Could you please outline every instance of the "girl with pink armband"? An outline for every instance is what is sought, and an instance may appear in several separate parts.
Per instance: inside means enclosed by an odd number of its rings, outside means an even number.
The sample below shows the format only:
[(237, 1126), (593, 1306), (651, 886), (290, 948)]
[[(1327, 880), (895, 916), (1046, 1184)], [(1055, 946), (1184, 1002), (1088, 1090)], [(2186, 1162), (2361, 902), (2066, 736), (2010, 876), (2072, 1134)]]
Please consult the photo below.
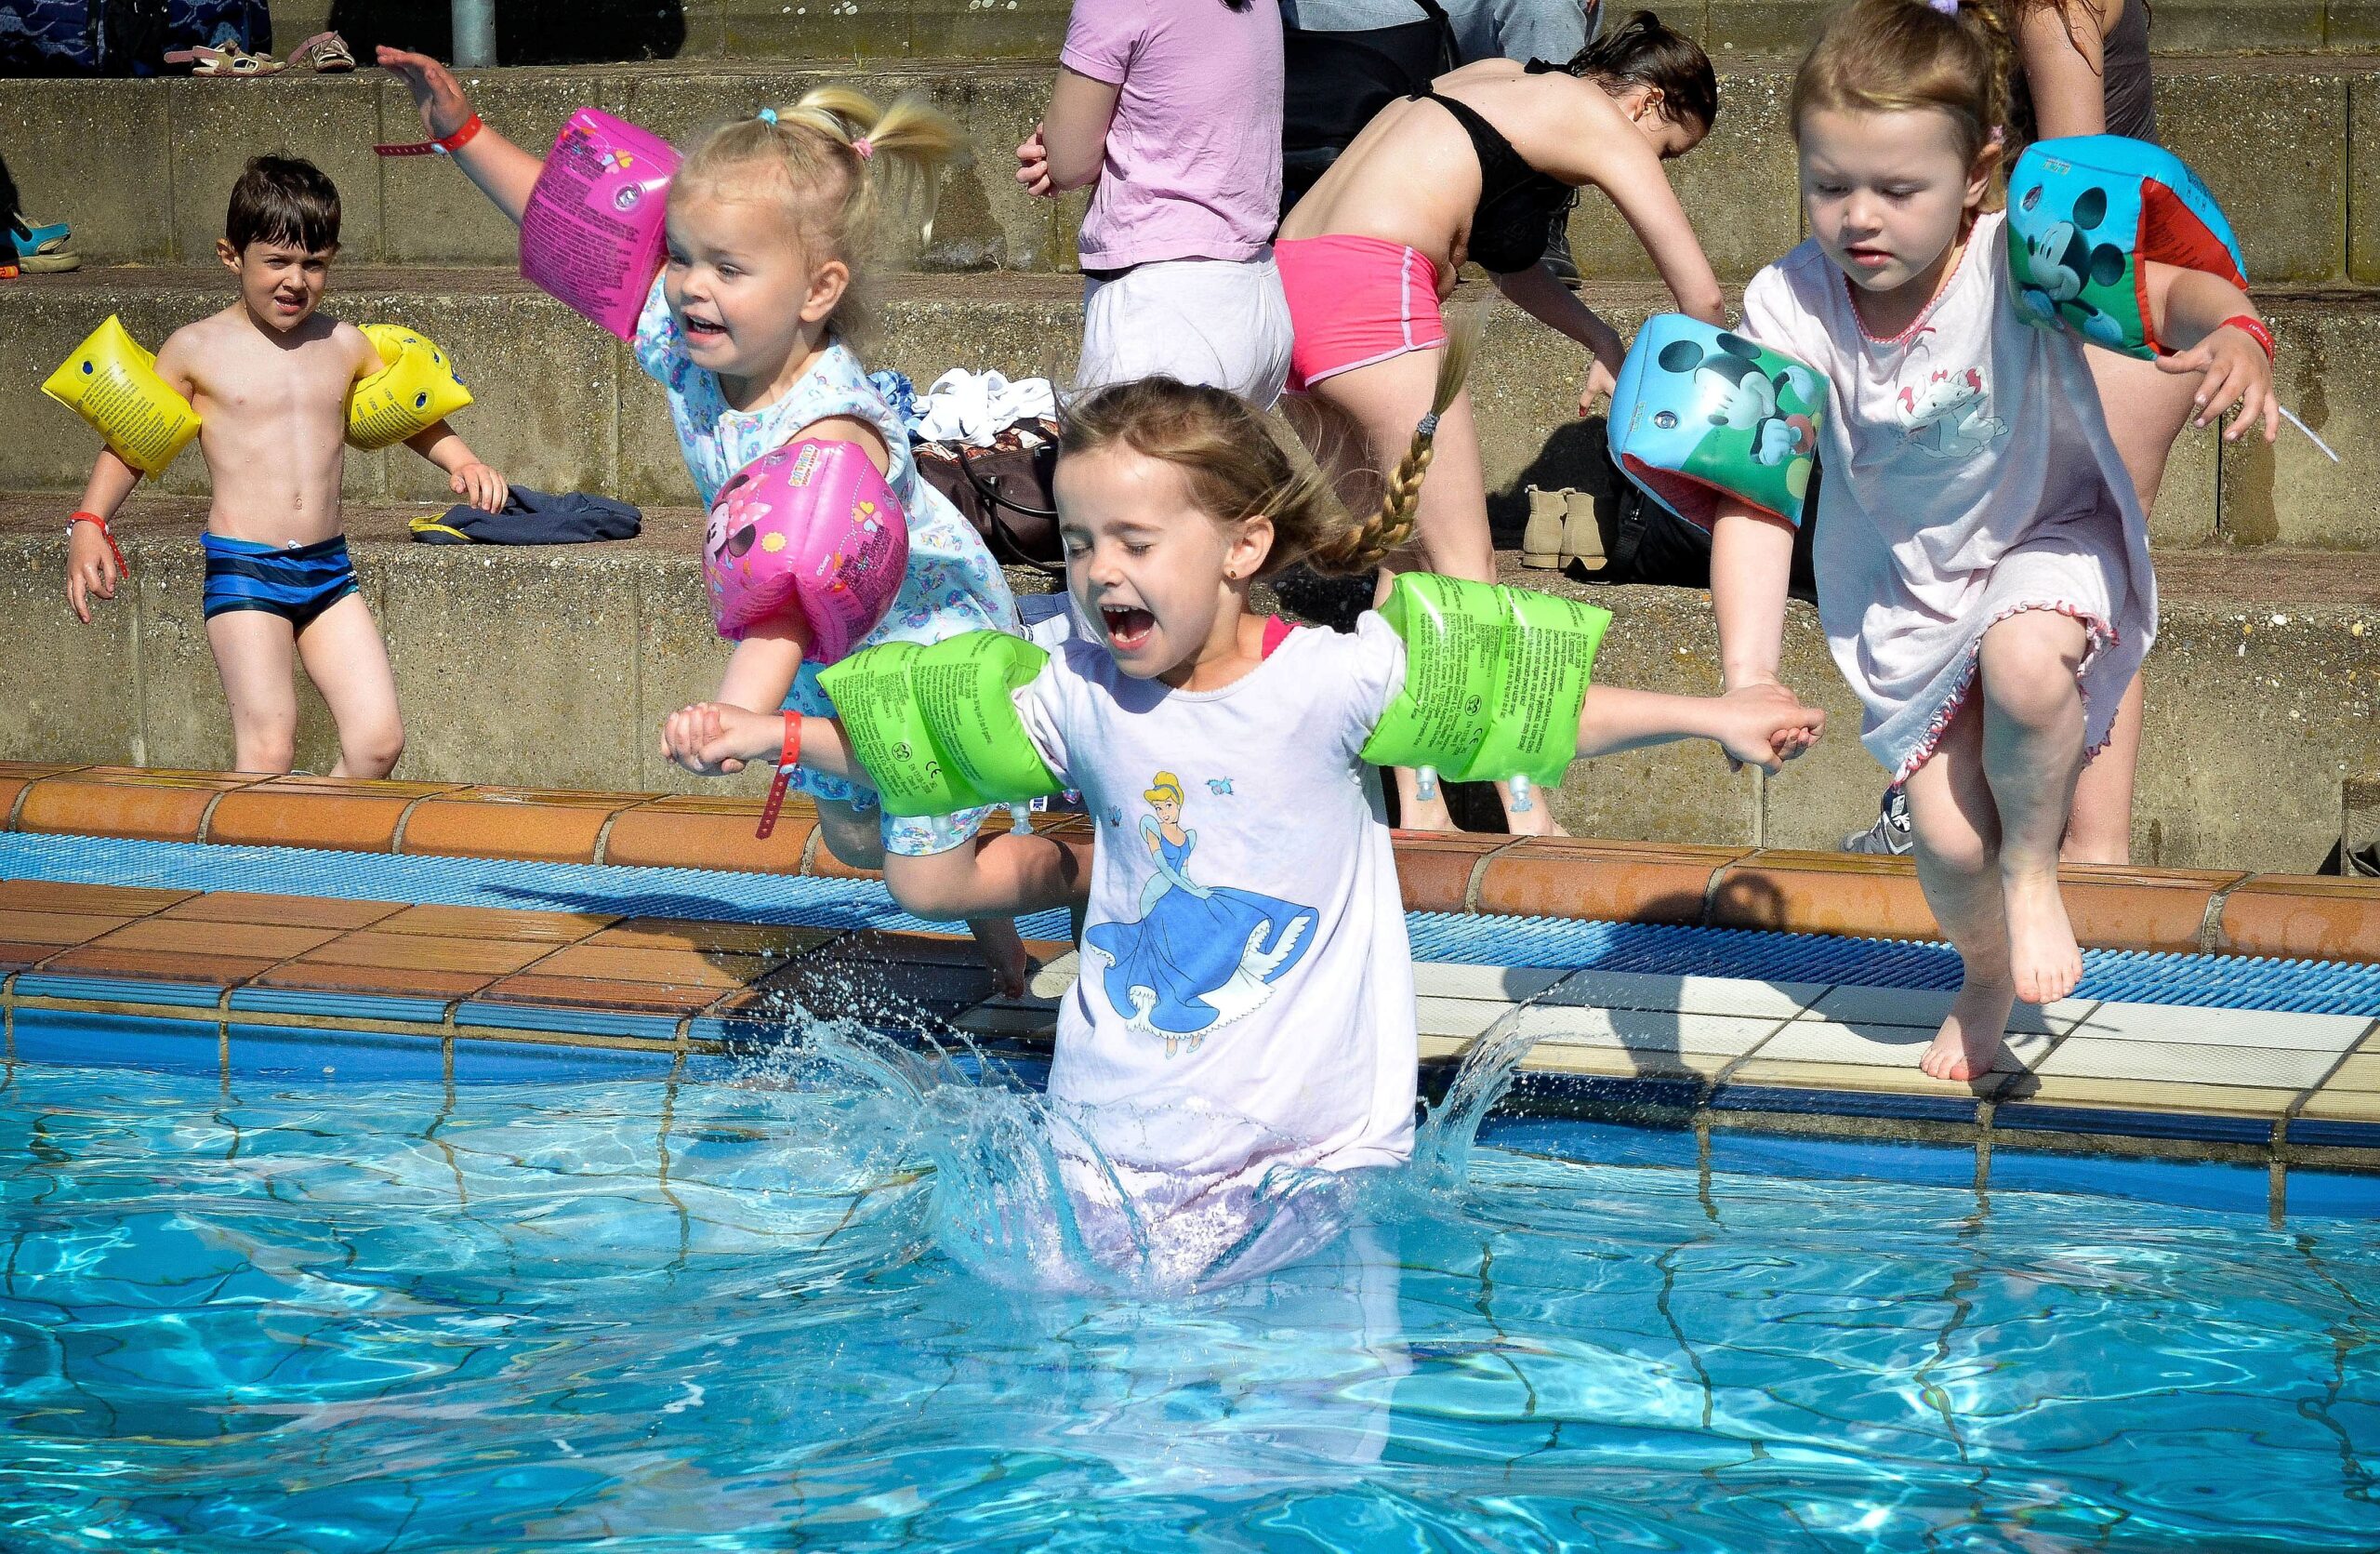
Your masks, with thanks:
[[(683, 155), (607, 115), (583, 110), (563, 131), (549, 164), (483, 126), (450, 73), (425, 56), (382, 47), (377, 61), (405, 80), (433, 142), (523, 229), (523, 273), (629, 342), (639, 364), (667, 390), (687, 467), (712, 516), (705, 546), (705, 578), (721, 631), (736, 642), (714, 704), (753, 712), (830, 713), (816, 671), (857, 645), (892, 640), (932, 642), (975, 629), (1018, 630), (1014, 602), (997, 563), (957, 510), (918, 476), (904, 423), (869, 382), (852, 344), (866, 330), (861, 270), (889, 193), (925, 190), (959, 144), (956, 126), (921, 101), (905, 97), (885, 109), (849, 88), (814, 88), (791, 106), (718, 127)], [(872, 791), (787, 763), (778, 778), (816, 801), (822, 839), (851, 867), (879, 868), (887, 853), (923, 857), (972, 843), (985, 812), (896, 819), (882, 813)], [(724, 776), (746, 764), (703, 738), (706, 722), (688, 708), (664, 724), (664, 752), (691, 772)], [(1025, 952), (1011, 921), (970, 923), (1003, 986), (1022, 988)], [(666, 226), (651, 216), (666, 201)]]

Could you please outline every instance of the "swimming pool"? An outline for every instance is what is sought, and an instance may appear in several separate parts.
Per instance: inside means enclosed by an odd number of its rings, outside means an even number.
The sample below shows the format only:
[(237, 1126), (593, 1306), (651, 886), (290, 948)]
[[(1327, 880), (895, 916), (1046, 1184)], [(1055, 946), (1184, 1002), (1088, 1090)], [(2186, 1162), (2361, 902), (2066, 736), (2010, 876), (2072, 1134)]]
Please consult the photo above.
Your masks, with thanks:
[(945, 1250), (1000, 1205), (945, 1129), (968, 1106), (1032, 1104), (946, 1065), (919, 1064), (880, 1082), (699, 1058), (643, 1078), (595, 1052), (544, 1056), (493, 1084), (408, 1077), (358, 1049), (338, 1076), (302, 1056), (217, 1066), (213, 1032), (161, 1033), (205, 1055), (182, 1073), (162, 1047), (118, 1069), (17, 1061), (0, 1082), (0, 1374), (11, 1409), (0, 1498), (10, 1549), (784, 1548), (2220, 1548), (2366, 1549), (2380, 1544), (2372, 1461), (2380, 1451), (2380, 1255), (2369, 1231), (2369, 1185), (2309, 1194), (2276, 1225), (2260, 1196), (2049, 1157), (2006, 1166), (2008, 1182), (2139, 1188), (2253, 1211), (1976, 1186), (1975, 1151), (1665, 1133), (1540, 1120), (1494, 1122), (1459, 1178), (1417, 1177), (1367, 1196), (1351, 1224), (1294, 1266), (1187, 1298), (1051, 1293)]

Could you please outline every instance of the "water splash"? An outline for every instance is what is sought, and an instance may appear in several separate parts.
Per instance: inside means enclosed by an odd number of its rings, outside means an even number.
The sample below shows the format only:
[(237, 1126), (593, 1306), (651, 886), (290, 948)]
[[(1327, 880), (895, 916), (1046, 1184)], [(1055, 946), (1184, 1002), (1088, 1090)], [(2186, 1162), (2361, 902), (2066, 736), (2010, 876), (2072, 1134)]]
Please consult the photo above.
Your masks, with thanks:
[(1446, 1095), (1417, 1130), (1412, 1172), (1422, 1186), (1442, 1189), (1461, 1187), (1469, 1179), (1471, 1152), (1487, 1113), (1510, 1091), (1521, 1061), (1540, 1039), (1526, 1026), (1526, 1005), (1506, 1013), (1466, 1048)]

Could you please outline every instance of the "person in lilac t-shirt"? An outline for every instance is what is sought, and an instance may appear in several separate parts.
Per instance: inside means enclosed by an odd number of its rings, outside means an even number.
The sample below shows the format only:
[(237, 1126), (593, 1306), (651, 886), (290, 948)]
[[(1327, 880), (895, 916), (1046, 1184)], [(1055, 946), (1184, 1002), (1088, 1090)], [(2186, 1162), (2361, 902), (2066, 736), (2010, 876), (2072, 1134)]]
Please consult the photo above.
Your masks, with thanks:
[(1287, 376), (1292, 331), (1269, 245), (1279, 196), (1283, 52), (1281, 17), (1271, 0), (1076, 0), (1048, 115), (1019, 150), (1019, 182), (1039, 196), (1096, 183), (1078, 246), (1085, 277), (1085, 327), (1078, 390), (1154, 375), (1227, 389), (1266, 407), (1277, 398)]

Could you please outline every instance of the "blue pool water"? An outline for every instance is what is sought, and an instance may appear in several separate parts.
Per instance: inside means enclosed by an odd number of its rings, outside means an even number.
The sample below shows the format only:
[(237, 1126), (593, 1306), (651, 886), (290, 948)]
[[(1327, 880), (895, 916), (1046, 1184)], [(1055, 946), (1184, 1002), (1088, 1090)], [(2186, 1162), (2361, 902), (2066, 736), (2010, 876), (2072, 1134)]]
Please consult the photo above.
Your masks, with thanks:
[[(1000, 1096), (937, 1069), (474, 1085), (180, 1075), (18, 1063), (0, 1079), (0, 1546), (11, 1550), (1012, 1548), (1017, 1549), (2370, 1549), (2380, 1545), (2373, 1465), (2380, 1456), (2380, 1258), (2368, 1222), (2190, 1210), (2091, 1196), (1615, 1164), (1589, 1130), (1568, 1161), (1484, 1146), (1368, 1194), (1299, 1262), (1205, 1294), (1054, 1293), (1005, 1248), (1033, 1241), (1028, 1213), (998, 1184)], [(1558, 1123), (1507, 1136), (1559, 1142)]]

